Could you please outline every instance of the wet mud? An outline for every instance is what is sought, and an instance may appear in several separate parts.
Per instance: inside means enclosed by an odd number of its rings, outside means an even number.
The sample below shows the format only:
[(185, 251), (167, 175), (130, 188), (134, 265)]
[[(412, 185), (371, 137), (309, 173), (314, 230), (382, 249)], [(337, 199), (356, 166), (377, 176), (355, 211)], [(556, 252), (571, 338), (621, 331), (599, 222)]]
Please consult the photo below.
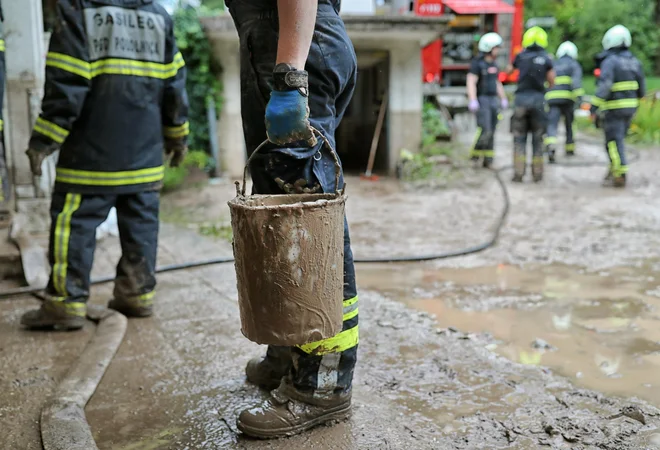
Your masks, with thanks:
[[(265, 350), (241, 336), (235, 273), (231, 264), (159, 276), (154, 318), (129, 321), (126, 337), (85, 412), (100, 449), (540, 449), (660, 449), (660, 401), (657, 391), (660, 283), (660, 218), (657, 207), (659, 188), (655, 175), (660, 167), (657, 152), (644, 152), (644, 163), (631, 166), (629, 190), (608, 192), (599, 187), (603, 168), (547, 168), (544, 183), (510, 186), (512, 211), (497, 247), (470, 257), (423, 264), (357, 266), (360, 291), (360, 348), (353, 395), (354, 417), (333, 427), (320, 427), (303, 435), (273, 442), (249, 440), (236, 433), (236, 414), (266, 398), (267, 393), (245, 383), (244, 364)], [(409, 190), (393, 181), (348, 180), (348, 210), (356, 256), (436, 252), (482, 243), (502, 204), (491, 174), (475, 173), (469, 183), (440, 190)], [(31, 334), (18, 330), (19, 315), (35, 303), (26, 298), (0, 303), (0, 426), (9, 433), (0, 448), (39, 448), (38, 413), (40, 406), (89, 340), (93, 325), (78, 333)], [(160, 265), (231, 254), (230, 243), (203, 237), (182, 218), (193, 215), (196, 221), (229, 222), (226, 202), (235, 195), (231, 183), (165, 196), (163, 210), (177, 221), (161, 228)], [(116, 239), (108, 239), (97, 250), (96, 274), (112, 273), (119, 255)], [(497, 164), (508, 164), (510, 135), (499, 135)], [(604, 158), (599, 145), (578, 145), (578, 158)], [(102, 304), (111, 296), (112, 285), (94, 288), (92, 302)]]

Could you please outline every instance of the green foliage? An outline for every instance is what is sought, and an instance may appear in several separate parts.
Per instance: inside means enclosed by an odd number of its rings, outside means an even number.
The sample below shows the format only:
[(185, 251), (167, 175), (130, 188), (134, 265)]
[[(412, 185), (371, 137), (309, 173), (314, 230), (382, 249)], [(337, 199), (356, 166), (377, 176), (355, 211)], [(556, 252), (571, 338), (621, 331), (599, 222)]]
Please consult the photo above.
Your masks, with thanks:
[(213, 64), (211, 47), (203, 31), (199, 18), (209, 11), (203, 7), (198, 10), (187, 7), (177, 9), (173, 16), (175, 27), (175, 33), (177, 44), (185, 60), (187, 69), (187, 88), (190, 104), (190, 131), (189, 144), (190, 148), (210, 150), (209, 129), (207, 115), (207, 101), (213, 98), (219, 111), (222, 102), (221, 93), (222, 89), (218, 78), (219, 68)]
[(174, 190), (181, 186), (193, 167), (202, 170), (207, 169), (212, 163), (210, 156), (205, 151), (191, 151), (186, 156), (182, 164), (178, 167), (174, 167), (166, 166), (163, 184), (163, 191), (165, 192)]
[(658, 55), (660, 44), (660, 29), (653, 20), (655, 3), (647, 0), (529, 0), (526, 4), (526, 17), (554, 16), (558, 24), (548, 31), (550, 43), (548, 50), (554, 52), (561, 42), (571, 39), (579, 48), (579, 59), (586, 72), (591, 72), (594, 67), (593, 57), (602, 50), (602, 36), (611, 26), (621, 23), (630, 29), (633, 37), (632, 51), (642, 62), (647, 73), (653, 73), (653, 64)]
[(447, 137), (451, 135), (451, 132), (449, 124), (446, 119), (433, 103), (429, 102), (425, 102), (423, 106), (422, 125), (422, 147), (427, 147), (433, 145), (439, 137)]
[(212, 223), (210, 224), (201, 224), (199, 227), (199, 233), (204, 236), (210, 237), (227, 241), (232, 243), (233, 235), (233, 231), (231, 225), (225, 223), (219, 224)]
[(630, 128), (629, 135), (632, 140), (638, 142), (656, 144), (660, 144), (660, 106), (655, 101), (646, 99), (641, 102)]

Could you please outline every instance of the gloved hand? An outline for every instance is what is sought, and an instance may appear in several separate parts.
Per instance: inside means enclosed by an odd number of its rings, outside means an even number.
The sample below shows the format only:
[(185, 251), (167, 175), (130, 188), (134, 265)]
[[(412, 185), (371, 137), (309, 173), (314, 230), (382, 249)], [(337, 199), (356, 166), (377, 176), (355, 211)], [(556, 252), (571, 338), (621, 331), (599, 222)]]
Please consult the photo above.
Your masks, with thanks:
[(468, 106), (468, 110), (473, 113), (478, 111), (480, 107), (479, 103), (477, 99), (473, 99), (475, 100), (470, 100)]
[(268, 139), (273, 143), (282, 146), (296, 142), (305, 141), (311, 148), (317, 143), (310, 126), (308, 99), (298, 90), (280, 91), (272, 90), (270, 98), (266, 110), (265, 119)]
[(187, 146), (183, 139), (165, 139), (165, 151), (166, 155), (170, 158), (169, 163), (170, 167), (178, 167), (184, 160), (188, 150)]
[(501, 109), (504, 110), (508, 108), (509, 104), (508, 99), (506, 98), (502, 98), (501, 101)]
[(305, 142), (310, 147), (316, 146), (317, 141), (311, 129), (309, 118), (310, 112), (308, 102), (309, 89), (308, 74), (305, 70), (299, 70), (287, 63), (280, 63), (275, 66), (273, 73), (273, 87), (269, 101), (266, 108), (265, 119), (267, 135), (270, 142), (282, 146), (296, 142)]
[(50, 153), (42, 151), (37, 150), (33, 148), (29, 148), (26, 152), (27, 157), (29, 158), (30, 168), (33, 175), (38, 177), (42, 176), (42, 164), (45, 159)]

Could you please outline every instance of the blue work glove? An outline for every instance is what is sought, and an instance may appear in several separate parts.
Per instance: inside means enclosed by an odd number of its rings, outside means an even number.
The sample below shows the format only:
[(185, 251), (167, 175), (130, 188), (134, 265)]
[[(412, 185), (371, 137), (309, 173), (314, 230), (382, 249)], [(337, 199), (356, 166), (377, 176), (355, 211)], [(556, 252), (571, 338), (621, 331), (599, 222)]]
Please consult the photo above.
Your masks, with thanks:
[(308, 89), (308, 76), (306, 71), (297, 70), (286, 64), (277, 64), (273, 74), (273, 89), (266, 109), (265, 120), (267, 136), (271, 143), (282, 146), (298, 142), (304, 142), (310, 147), (316, 146), (317, 141), (312, 131), (309, 120)]

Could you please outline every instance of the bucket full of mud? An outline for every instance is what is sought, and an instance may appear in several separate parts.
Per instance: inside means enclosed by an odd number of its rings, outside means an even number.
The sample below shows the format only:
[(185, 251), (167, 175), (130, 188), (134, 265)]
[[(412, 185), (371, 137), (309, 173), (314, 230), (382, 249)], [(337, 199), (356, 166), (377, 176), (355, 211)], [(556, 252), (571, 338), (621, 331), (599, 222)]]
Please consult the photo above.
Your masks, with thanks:
[[(247, 168), (253, 156), (263, 147), (264, 143), (250, 157), (244, 174), (242, 189), (237, 181), (237, 196), (229, 202), (233, 235), (233, 244), (242, 332), (249, 340), (261, 344), (287, 346), (300, 345), (331, 337), (339, 333), (342, 326), (344, 232), (344, 211), (346, 198), (344, 190), (327, 194), (245, 195)], [(339, 186), (340, 165), (336, 154), (322, 135), (327, 149), (335, 157), (336, 171), (336, 186)]]

